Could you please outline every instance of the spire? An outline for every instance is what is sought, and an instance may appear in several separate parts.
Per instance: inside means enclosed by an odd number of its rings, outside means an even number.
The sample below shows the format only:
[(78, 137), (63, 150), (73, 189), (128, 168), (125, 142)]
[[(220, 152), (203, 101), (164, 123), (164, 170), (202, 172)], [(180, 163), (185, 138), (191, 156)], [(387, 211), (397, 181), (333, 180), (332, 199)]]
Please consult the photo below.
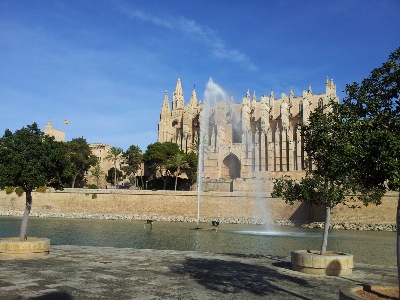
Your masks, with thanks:
[(178, 78), (174, 94), (173, 93), (173, 98), (172, 102), (173, 106), (172, 108), (173, 110), (178, 109), (183, 109), (184, 107), (184, 95), (182, 89), (180, 78), (179, 76)]
[(263, 103), (268, 104), (267, 98), (269, 98), (264, 95), (261, 96), (261, 101), (259, 102)]
[(289, 97), (290, 103), (291, 101), (294, 97), (294, 93), (292, 87), (290, 89)]
[(309, 86), (308, 93), (311, 94), (312, 94), (312, 88), (311, 83)]
[(248, 90), (245, 97), (241, 100), (243, 100), (242, 103), (249, 105), (250, 105), (250, 95), (249, 88)]
[(336, 87), (334, 83), (333, 79), (329, 79), (329, 77), (327, 77), (326, 82), (326, 94), (329, 95), (336, 95)]
[(192, 105), (198, 104), (197, 103), (197, 97), (195, 87), (194, 85), (194, 89), (193, 89), (191, 97), (189, 102), (193, 104)]
[(252, 103), (251, 104), (252, 108), (255, 108), (256, 104), (256, 95), (255, 91), (254, 91), (252, 99)]
[(169, 103), (168, 97), (168, 93), (166, 90), (163, 103), (162, 105), (161, 114), (163, 116), (169, 115), (168, 116), (171, 114)]
[(275, 100), (274, 95), (273, 89), (271, 89), (270, 98), (270, 102), (271, 102)]

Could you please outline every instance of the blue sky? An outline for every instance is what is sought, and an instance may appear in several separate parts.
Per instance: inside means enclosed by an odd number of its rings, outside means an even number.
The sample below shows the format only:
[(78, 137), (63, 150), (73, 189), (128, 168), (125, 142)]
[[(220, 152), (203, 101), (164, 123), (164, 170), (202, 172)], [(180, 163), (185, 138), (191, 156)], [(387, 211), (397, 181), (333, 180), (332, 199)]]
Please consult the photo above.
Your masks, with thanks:
[[(144, 0), (27, 1), (2, 0), (0, 4), (0, 128), (1, 136), (6, 128), (14, 131), (34, 122), (43, 130), (50, 117), (54, 127), (66, 131), (67, 140), (83, 136), (90, 143), (99, 142), (126, 149), (131, 145), (137, 145), (144, 151), (150, 143), (157, 142), (157, 125), (165, 91), (168, 90), (170, 102), (179, 75), (187, 103), (194, 85), (199, 99), (203, 99), (205, 87), (210, 77), (239, 103), (248, 90), (256, 92), (257, 98), (273, 89), (276, 96), (293, 88), (295, 95), (299, 96), (311, 83), (314, 93), (324, 93), (326, 77), (333, 78), (342, 99), (345, 84), (364, 79), (373, 68), (380, 66), (400, 44), (400, 0), (289, 1), (243, 0), (179, 0), (160, 1)], [(67, 125), (63, 124), (65, 119), (71, 122)]]

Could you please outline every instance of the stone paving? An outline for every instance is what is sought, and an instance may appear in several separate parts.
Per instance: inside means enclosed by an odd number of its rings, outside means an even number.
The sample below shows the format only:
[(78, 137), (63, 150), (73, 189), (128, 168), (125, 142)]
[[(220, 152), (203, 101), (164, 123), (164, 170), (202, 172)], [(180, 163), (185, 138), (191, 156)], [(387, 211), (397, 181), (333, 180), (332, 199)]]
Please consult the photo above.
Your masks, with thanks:
[(51, 246), (51, 253), (46, 257), (29, 260), (0, 260), (0, 299), (12, 300), (17, 299), (56, 300), (87, 299), (305, 299), (339, 299), (339, 288), (359, 284), (397, 284), (397, 269), (356, 263), (352, 276), (340, 277), (333, 277), (309, 275), (290, 270), (290, 258), (286, 257), (203, 253), (165, 250), (150, 250), (73, 246)]

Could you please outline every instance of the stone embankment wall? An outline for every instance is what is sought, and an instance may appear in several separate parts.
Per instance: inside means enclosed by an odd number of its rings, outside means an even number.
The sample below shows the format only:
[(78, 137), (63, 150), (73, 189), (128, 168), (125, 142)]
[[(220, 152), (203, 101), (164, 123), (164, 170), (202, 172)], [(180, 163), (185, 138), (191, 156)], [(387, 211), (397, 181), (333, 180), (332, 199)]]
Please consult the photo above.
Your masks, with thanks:
[[(198, 197), (196, 192), (154, 191), (67, 189), (63, 191), (40, 193), (34, 192), (31, 216), (56, 217), (95, 218), (121, 219), (187, 221), (194, 222), (197, 217), (197, 209)], [(260, 197), (250, 192), (203, 192), (200, 198), (200, 216), (202, 221), (219, 220), (225, 223), (272, 223), (284, 225), (297, 225), (308, 224), (307, 226), (318, 227), (324, 219), (324, 209), (320, 207), (311, 207), (304, 203), (286, 204), (281, 198)], [(349, 201), (345, 204), (338, 205), (332, 211), (331, 223), (333, 228), (372, 230), (395, 230), (398, 193), (388, 193), (384, 198), (380, 206), (370, 205), (366, 207), (356, 201)], [(19, 197), (14, 193), (10, 194), (0, 191), (0, 215), (22, 215), (25, 203), (25, 195)]]

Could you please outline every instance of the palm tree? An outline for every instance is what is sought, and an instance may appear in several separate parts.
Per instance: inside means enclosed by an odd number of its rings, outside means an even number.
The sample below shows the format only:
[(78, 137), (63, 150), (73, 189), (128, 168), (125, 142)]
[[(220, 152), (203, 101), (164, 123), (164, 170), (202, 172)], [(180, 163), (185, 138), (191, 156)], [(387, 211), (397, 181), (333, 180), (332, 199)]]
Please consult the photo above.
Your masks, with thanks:
[(113, 161), (114, 165), (114, 183), (116, 189), (117, 187), (117, 174), (116, 176), (117, 170), (117, 161), (121, 160), (122, 159), (123, 149), (119, 147), (111, 147), (108, 151), (107, 155), (105, 159), (109, 161)]
[(99, 181), (100, 175), (101, 177), (104, 173), (105, 174), (103, 170), (101, 168), (99, 164), (97, 164), (91, 171), (91, 175), (95, 177), (96, 177), (97, 187), (98, 189), (99, 187)]
[(180, 153), (178, 153), (168, 159), (166, 164), (167, 168), (175, 169), (175, 192), (177, 188), (177, 182), (178, 176), (182, 173), (182, 169), (188, 168), (189, 166), (188, 162), (185, 159), (185, 155)]

